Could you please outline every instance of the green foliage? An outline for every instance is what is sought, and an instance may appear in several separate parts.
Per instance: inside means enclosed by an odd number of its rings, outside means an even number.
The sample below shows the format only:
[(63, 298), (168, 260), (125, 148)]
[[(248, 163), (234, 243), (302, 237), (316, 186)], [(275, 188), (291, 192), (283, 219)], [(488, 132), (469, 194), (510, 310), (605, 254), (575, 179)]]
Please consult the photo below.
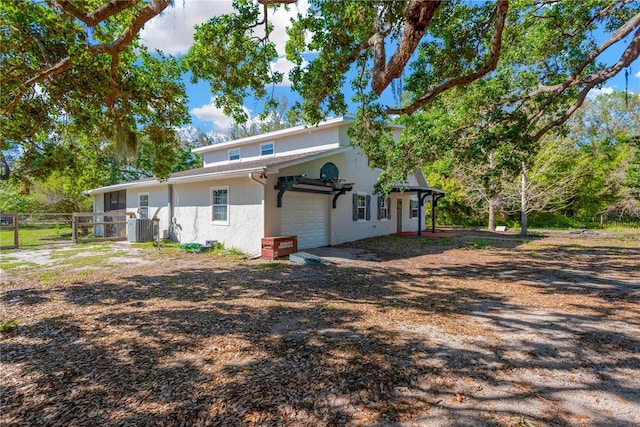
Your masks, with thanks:
[(15, 213), (30, 212), (33, 210), (37, 209), (38, 203), (36, 199), (32, 196), (27, 194), (22, 194), (20, 187), (13, 182), (9, 181), (0, 181), (0, 212), (8, 212)]
[(428, 184), (433, 187), (446, 191), (446, 196), (438, 200), (437, 215), (437, 223), (441, 224), (462, 226), (467, 225), (478, 225), (477, 208), (473, 203), (469, 194), (469, 189), (456, 175), (456, 162), (453, 157), (444, 156), (442, 158), (426, 164), (422, 169)]
[(588, 172), (579, 186), (579, 191), (574, 203), (566, 213), (585, 221), (592, 220), (604, 213), (628, 210), (636, 215), (640, 214), (640, 181), (637, 174), (638, 154), (640, 150), (637, 144), (637, 136), (640, 130), (640, 96), (636, 94), (626, 96), (622, 92), (609, 95), (601, 95), (589, 102), (572, 120), (572, 130), (568, 136), (578, 143), (580, 165)]
[(0, 322), (0, 333), (5, 333), (10, 331), (13, 329), (17, 328), (18, 324), (19, 324), (17, 319), (12, 319), (5, 322)]
[[(258, 4), (250, 0), (237, 0), (233, 2), (235, 13), (213, 17), (208, 22), (195, 26), (194, 43), (184, 59), (185, 65), (191, 72), (193, 81), (206, 80), (211, 84), (211, 92), (216, 95), (214, 102), (216, 106), (223, 109), (224, 114), (233, 117), (234, 121), (244, 123), (248, 118), (243, 106), (244, 98), (250, 95), (260, 99), (268, 95), (264, 85), (281, 83), (283, 77), (281, 73), (273, 72), (268, 64), (277, 57), (275, 44), (258, 33), (264, 29), (254, 24), (259, 21), (261, 9)], [(272, 30), (271, 26), (267, 23), (267, 31)]]
[[(536, 227), (576, 228), (583, 225), (598, 226), (601, 214), (619, 215), (623, 212), (635, 215), (640, 211), (638, 200), (638, 170), (639, 150), (635, 136), (640, 120), (640, 97), (634, 94), (615, 93), (602, 95), (587, 101), (586, 105), (569, 122), (568, 132), (552, 134), (540, 141), (539, 148), (532, 152), (530, 162), (527, 166), (528, 188), (528, 208), (530, 225)], [(447, 196), (438, 202), (439, 221), (446, 224), (465, 225), (477, 225), (476, 214), (479, 197), (473, 197), (474, 192), (481, 191), (484, 185), (491, 186), (492, 180), (480, 178), (488, 172), (481, 169), (480, 174), (470, 177), (468, 172), (473, 164), (472, 150), (464, 150), (464, 144), (443, 152), (440, 158), (426, 164), (423, 168), (429, 184), (447, 190)], [(514, 174), (508, 179), (508, 175), (501, 174), (502, 180), (497, 180), (503, 214), (502, 219), (513, 222), (512, 228), (517, 228), (517, 221), (513, 215), (520, 211), (520, 178)], [(416, 123), (423, 136), (438, 119), (431, 120)], [(446, 129), (438, 127), (437, 132), (443, 135)]]
[(289, 100), (285, 97), (271, 99), (270, 109), (264, 112), (261, 115), (247, 123), (242, 123), (234, 122), (229, 130), (228, 135), (231, 140), (238, 139), (275, 131), (292, 127), (302, 124), (296, 115), (294, 110), (289, 108)]
[[(177, 142), (168, 138), (173, 134), (173, 128), (189, 121), (182, 71), (176, 59), (159, 53), (150, 54), (134, 35), (128, 44), (121, 42), (133, 24), (134, 17), (147, 5), (142, 1), (90, 27), (48, 3), (18, 0), (9, 2), (0, 2), (0, 24), (3, 50), (0, 66), (3, 89), (0, 93), (0, 112), (4, 116), (0, 124), (0, 148), (4, 151), (20, 146), (22, 166), (16, 169), (25, 182), (45, 176), (52, 170), (61, 170), (92, 148), (101, 153), (113, 155), (115, 145), (124, 141), (135, 143), (136, 135), (150, 135), (158, 146), (158, 151), (164, 154), (168, 146)], [(157, 155), (154, 159), (154, 172), (163, 179), (170, 171), (173, 158)], [(97, 2), (81, 2), (78, 7), (84, 13), (97, 6)], [(84, 134), (90, 141), (69, 141), (69, 134), (76, 138)]]

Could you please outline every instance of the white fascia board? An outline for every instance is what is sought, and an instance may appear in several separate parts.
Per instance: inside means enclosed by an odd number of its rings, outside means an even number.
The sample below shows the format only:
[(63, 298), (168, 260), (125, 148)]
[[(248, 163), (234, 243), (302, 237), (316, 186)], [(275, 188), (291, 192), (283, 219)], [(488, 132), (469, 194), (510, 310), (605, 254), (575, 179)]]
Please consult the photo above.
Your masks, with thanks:
[(84, 191), (83, 193), (88, 195), (92, 195), (128, 189), (147, 187), (160, 185), (167, 182), (166, 181), (162, 182), (156, 179), (151, 180), (128, 182), (113, 185)]
[(353, 123), (355, 120), (351, 117), (341, 117), (337, 118), (329, 119), (314, 126), (302, 125), (267, 133), (234, 140), (230, 141), (206, 146), (193, 149), (192, 152), (197, 153), (203, 153), (213, 151), (217, 151), (222, 149), (254, 143), (265, 141), (271, 141), (286, 136), (293, 136), (297, 134), (301, 134), (311, 132), (318, 128), (332, 127), (347, 123), (348, 124)]
[(89, 190), (82, 193), (90, 195), (106, 193), (108, 192), (128, 189), (141, 188), (166, 184), (176, 184), (181, 183), (214, 180), (243, 177), (250, 173), (262, 172), (266, 171), (264, 167), (258, 168), (251, 168), (239, 170), (201, 174), (189, 176), (170, 178), (166, 181), (162, 181), (155, 179), (151, 180), (123, 183), (105, 187)]
[(171, 184), (176, 183), (194, 182), (201, 181), (223, 179), (242, 177), (246, 177), (248, 173), (264, 172), (266, 167), (258, 167), (256, 168), (250, 168), (232, 171), (218, 172), (189, 176), (173, 178), (170, 178), (167, 182)]

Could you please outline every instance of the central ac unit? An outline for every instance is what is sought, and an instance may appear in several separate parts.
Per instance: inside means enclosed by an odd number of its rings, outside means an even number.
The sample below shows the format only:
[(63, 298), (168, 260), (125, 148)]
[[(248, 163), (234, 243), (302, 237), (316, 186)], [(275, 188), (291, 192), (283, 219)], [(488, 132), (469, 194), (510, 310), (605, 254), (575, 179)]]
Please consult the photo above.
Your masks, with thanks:
[(152, 241), (154, 237), (154, 227), (152, 219), (142, 218), (131, 218), (127, 220), (127, 238), (129, 242), (145, 242)]

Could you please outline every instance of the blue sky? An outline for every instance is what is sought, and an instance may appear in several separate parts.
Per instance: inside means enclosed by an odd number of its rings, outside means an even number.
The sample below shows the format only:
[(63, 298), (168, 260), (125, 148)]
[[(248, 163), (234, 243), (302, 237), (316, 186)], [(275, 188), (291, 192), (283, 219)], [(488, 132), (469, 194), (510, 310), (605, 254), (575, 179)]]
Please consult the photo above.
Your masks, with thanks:
[[(205, 22), (214, 15), (232, 12), (231, 0), (184, 0), (175, 2), (174, 6), (147, 24), (141, 33), (142, 42), (152, 49), (159, 49), (168, 54), (179, 55), (186, 53), (193, 41), (193, 26)], [(195, 85), (190, 83), (188, 77), (184, 77), (189, 98), (189, 108), (192, 118), (192, 125), (206, 132), (225, 134), (232, 121), (213, 105), (208, 82), (201, 82)], [(269, 37), (275, 42), (280, 57), (271, 66), (286, 75), (293, 65), (284, 58), (284, 47), (287, 37), (285, 31), (291, 17), (300, 12), (304, 13), (308, 7), (307, 0), (300, 0), (297, 5), (292, 6), (289, 12), (281, 10), (269, 17), (276, 29)], [(623, 71), (601, 88), (591, 92), (595, 95), (599, 92), (623, 91), (625, 87), (625, 79)], [(631, 67), (628, 85), (630, 91), (640, 94), (640, 61), (637, 60)], [(626, 45), (624, 40), (599, 57), (599, 61), (610, 64), (615, 62)], [(299, 98), (292, 92), (287, 82), (273, 88), (276, 95), (286, 97), (292, 102)], [(248, 98), (245, 102), (245, 107), (250, 115), (258, 115), (262, 103)], [(383, 103), (386, 95), (390, 104), (392, 99), (390, 94), (383, 94)]]

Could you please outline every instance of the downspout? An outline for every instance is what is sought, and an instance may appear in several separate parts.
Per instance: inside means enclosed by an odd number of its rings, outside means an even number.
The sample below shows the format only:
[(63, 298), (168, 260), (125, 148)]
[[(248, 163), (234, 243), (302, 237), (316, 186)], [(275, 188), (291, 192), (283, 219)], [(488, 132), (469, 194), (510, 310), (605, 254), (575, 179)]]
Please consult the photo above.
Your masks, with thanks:
[[(266, 186), (266, 182), (262, 182), (258, 180), (253, 177), (253, 172), (250, 172), (248, 175), (250, 180), (255, 183), (264, 187)], [(265, 171), (261, 172), (261, 176), (265, 173), (263, 172)]]
[[(253, 176), (254, 172), (249, 172), (248, 176), (251, 181), (259, 185), (263, 188), (262, 201), (262, 213), (263, 225), (262, 234), (261, 238), (265, 237), (266, 231), (266, 208), (267, 210), (266, 201), (266, 195), (265, 191), (266, 187), (266, 182), (267, 181), (263, 182), (257, 179)], [(264, 168), (261, 172), (260, 177), (266, 177)]]

